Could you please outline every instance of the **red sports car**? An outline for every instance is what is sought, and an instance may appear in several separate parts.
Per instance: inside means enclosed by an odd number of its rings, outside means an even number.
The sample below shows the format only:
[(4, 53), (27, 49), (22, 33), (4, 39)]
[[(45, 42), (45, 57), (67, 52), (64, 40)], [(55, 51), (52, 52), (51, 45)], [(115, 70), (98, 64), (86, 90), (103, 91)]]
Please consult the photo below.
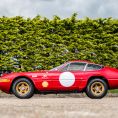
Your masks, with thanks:
[(28, 98), (32, 97), (35, 92), (36, 94), (38, 90), (41, 93), (46, 93), (50, 92), (52, 93), (77, 92), (84, 92), (86, 93), (88, 97), (96, 99), (104, 97), (109, 89), (117, 89), (118, 87), (118, 69), (113, 68), (109, 67), (105, 67), (102, 65), (95, 64), (87, 61), (82, 61), (79, 60), (75, 61), (71, 61), (54, 68), (50, 70), (44, 70), (33, 72), (23, 72), (6, 74), (1, 76), (0, 79), (0, 89), (5, 92), (8, 93), (12, 93), (17, 97), (22, 99), (24, 98)]

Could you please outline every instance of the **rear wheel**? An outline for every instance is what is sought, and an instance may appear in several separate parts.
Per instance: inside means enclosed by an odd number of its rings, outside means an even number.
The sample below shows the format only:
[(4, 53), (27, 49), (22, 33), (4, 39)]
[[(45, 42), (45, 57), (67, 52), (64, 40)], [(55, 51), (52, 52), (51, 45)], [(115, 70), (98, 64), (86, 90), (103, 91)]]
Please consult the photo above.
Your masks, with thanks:
[(96, 78), (96, 79), (91, 80), (88, 84), (86, 90), (86, 95), (91, 98), (95, 99), (99, 99), (104, 97), (107, 93), (108, 89), (108, 85), (107, 84), (104, 80)]
[(24, 78), (20, 78), (14, 82), (12, 87), (12, 91), (15, 96), (22, 99), (31, 98), (33, 96), (34, 92), (34, 87), (32, 83), (32, 81), (31, 83), (28, 79)]

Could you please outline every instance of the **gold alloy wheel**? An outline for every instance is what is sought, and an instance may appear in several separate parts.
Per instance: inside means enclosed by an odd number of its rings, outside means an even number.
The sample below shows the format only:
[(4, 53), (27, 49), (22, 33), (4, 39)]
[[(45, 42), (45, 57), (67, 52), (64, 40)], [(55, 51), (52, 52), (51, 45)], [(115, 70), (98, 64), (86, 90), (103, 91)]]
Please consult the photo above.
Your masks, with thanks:
[(103, 83), (99, 82), (94, 82), (91, 86), (91, 90), (94, 95), (97, 96), (101, 95), (104, 91), (105, 89)]
[(19, 93), (21, 95), (25, 95), (30, 91), (30, 87), (27, 82), (21, 82), (17, 84), (16, 89), (17, 93)]

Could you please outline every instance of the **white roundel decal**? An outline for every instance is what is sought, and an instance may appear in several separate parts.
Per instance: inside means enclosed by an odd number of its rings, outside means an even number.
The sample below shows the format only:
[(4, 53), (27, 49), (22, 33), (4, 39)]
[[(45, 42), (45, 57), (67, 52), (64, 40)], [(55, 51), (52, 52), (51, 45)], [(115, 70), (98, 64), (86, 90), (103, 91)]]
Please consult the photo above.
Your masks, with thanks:
[(65, 87), (69, 87), (73, 85), (75, 81), (75, 77), (73, 73), (69, 72), (64, 72), (60, 74), (59, 79), (60, 84)]

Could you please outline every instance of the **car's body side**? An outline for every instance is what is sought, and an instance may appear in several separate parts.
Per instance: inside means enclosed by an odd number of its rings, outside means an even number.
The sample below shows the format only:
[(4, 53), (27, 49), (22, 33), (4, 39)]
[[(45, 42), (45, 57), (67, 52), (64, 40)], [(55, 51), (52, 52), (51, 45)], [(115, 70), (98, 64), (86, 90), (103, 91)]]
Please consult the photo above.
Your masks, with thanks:
[[(118, 70), (109, 67), (105, 67), (99, 70), (87, 71), (72, 71), (66, 72), (68, 71), (58, 71), (60, 70), (45, 71), (47, 70), (34, 72), (29, 72), (13, 73), (5, 75), (1, 77), (0, 78), (0, 89), (5, 92), (7, 93), (11, 93), (11, 88), (15, 80), (22, 78), (26, 78), (32, 82), (36, 90), (43, 91), (51, 91), (49, 90), (58, 91), (71, 91), (75, 90), (80, 91), (84, 90), (86, 87), (88, 82), (92, 79), (96, 78), (100, 78), (103, 79), (108, 85), (110, 90), (111, 89), (118, 88)], [(71, 80), (71, 79), (65, 81), (61, 81), (60, 79), (62, 74), (63, 77), (63, 74), (66, 75), (70, 74), (70, 76), (74, 77), (75, 80)], [(88, 62), (85, 63), (88, 64)], [(65, 66), (64, 64), (63, 66)]]

